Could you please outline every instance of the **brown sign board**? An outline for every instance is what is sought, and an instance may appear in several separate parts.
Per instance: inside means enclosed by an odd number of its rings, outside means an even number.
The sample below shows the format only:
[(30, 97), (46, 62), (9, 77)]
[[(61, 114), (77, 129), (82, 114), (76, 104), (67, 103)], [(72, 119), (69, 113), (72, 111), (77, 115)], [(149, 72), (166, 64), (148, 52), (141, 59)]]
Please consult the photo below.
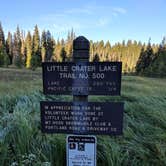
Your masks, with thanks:
[(56, 102), (44, 101), (40, 103), (41, 105), (41, 120), (42, 132), (45, 133), (55, 133), (78, 134), (92, 134), (113, 135), (121, 135), (122, 133), (123, 115), (124, 103), (120, 102), (108, 102), (104, 103), (96, 102)]
[(120, 62), (44, 62), (46, 63), (42, 63), (43, 77), (43, 88), (44, 94), (51, 94), (58, 95), (62, 94), (67, 95), (120, 95), (121, 85), (121, 77), (122, 63)]

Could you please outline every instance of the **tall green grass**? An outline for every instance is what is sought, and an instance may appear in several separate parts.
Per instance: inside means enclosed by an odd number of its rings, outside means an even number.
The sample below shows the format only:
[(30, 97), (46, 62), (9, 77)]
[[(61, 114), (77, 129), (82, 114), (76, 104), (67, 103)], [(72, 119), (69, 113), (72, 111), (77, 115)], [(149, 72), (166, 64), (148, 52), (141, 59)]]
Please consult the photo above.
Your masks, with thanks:
[[(135, 166), (166, 166), (166, 79), (159, 79), (131, 76), (124, 76), (122, 80), (122, 90), (121, 97), (97, 96), (90, 96), (88, 101), (97, 101), (101, 102), (108, 101), (125, 101), (124, 122), (123, 135), (118, 137), (112, 136), (97, 136), (97, 166), (126, 166), (130, 165)], [(40, 108), (39, 104), (41, 100), (58, 101), (71, 101), (73, 97), (65, 96), (44, 96), (42, 93), (42, 83), (40, 77), (39, 79), (30, 81), (23, 79), (18, 84), (18, 80), (12, 80), (8, 83), (1, 79), (0, 86), (0, 165), (5, 166), (23, 165), (28, 166), (62, 166), (66, 165), (66, 156), (65, 143), (66, 135), (60, 134), (50, 134), (50, 135), (41, 133), (40, 126)], [(9, 86), (8, 93), (4, 93), (4, 89)], [(24, 84), (24, 88), (20, 86), (22, 82)]]

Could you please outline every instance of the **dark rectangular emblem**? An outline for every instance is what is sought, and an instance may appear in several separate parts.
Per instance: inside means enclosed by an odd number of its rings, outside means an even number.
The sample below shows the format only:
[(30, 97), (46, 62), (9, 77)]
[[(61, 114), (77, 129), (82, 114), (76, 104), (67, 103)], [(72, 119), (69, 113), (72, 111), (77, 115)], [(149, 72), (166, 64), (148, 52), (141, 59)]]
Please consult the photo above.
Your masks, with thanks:
[(44, 94), (53, 94), (57, 95), (61, 94), (72, 95), (120, 95), (121, 85), (121, 77), (122, 63), (120, 62), (79, 62), (75, 63), (71, 62), (60, 62), (62, 63), (54, 62), (46, 62), (42, 64), (43, 74), (43, 88)]
[(56, 133), (77, 134), (93, 134), (114, 135), (120, 135), (122, 134), (123, 114), (124, 104), (121, 102), (106, 102), (104, 103), (94, 102), (46, 102), (41, 102), (41, 124), (42, 132), (45, 133)]

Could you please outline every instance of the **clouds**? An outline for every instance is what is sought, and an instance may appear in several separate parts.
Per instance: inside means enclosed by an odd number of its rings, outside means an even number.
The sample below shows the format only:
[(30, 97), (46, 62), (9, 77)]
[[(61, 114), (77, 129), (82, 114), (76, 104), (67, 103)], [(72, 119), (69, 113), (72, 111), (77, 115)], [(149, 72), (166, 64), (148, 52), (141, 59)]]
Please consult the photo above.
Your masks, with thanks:
[(99, 18), (97, 24), (97, 26), (102, 27), (109, 25), (110, 21), (110, 19), (103, 17), (104, 18)]
[(113, 12), (117, 14), (126, 14), (127, 10), (126, 12), (126, 9), (119, 7), (115, 7), (114, 9), (113, 7)]
[(116, 21), (117, 17), (126, 14), (127, 10), (121, 7), (105, 6), (101, 6), (92, 4), (84, 6), (80, 7), (80, 6), (73, 8), (67, 8), (63, 10), (60, 10), (54, 13), (44, 15), (40, 17), (40, 21), (46, 23), (51, 30), (52, 31), (56, 34), (60, 35), (64, 33), (67, 33), (71, 28), (75, 29), (73, 30), (79, 32), (83, 30), (90, 29), (104, 28), (110, 26), (110, 24)]
[(19, 25), (20, 29), (29, 30), (33, 33), (34, 27), (37, 23), (41, 33), (43, 29), (50, 30), (51, 34), (56, 38), (65, 38), (68, 31), (73, 28), (77, 35), (85, 35), (87, 38), (95, 40), (100, 40), (100, 39), (117, 41), (130, 38), (133, 39), (145, 41), (151, 36), (153, 40), (160, 42), (163, 36), (165, 36), (165, 31), (166, 23), (165, 25), (166, 9), (165, 11), (166, 1), (164, 0), (145, 0), (139, 1), (133, 0), (121, 1), (109, 0), (111, 1), (106, 0), (102, 1), (96, 0), (87, 1), (89, 0), (63, 0), (59, 1), (53, 0), (46, 2), (42, 2), (38, 0), (34, 1), (30, 0), (23, 3), (17, 3), (12, 0), (10, 4), (4, 1), (0, 7), (1, 15), (1, 21), (6, 35), (8, 31), (15, 31), (17, 25)]
[(85, 14), (86, 16), (86, 14), (89, 15), (93, 14), (93, 12), (88, 8), (75, 8), (71, 9), (64, 11), (64, 13), (69, 14)]
[(60, 24), (53, 24), (54, 31), (58, 34), (65, 33), (66, 33), (73, 28), (75, 30), (79, 30), (81, 28), (79, 23), (77, 23), (73, 22), (73, 24), (71, 21), (70, 23)]

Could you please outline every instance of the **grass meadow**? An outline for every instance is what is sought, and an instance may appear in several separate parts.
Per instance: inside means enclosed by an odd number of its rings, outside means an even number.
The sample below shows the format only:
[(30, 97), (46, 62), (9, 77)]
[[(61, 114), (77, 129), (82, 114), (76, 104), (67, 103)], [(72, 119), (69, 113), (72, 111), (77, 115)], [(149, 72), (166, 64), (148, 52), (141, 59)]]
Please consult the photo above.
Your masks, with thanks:
[[(41, 69), (33, 71), (22, 69), (10, 69), (0, 68), (0, 166), (66, 166), (66, 148), (65, 146), (66, 134), (52, 134), (50, 135), (41, 133), (40, 124), (40, 100), (59, 101), (72, 101), (72, 96), (44, 96), (42, 90), (42, 78)], [(97, 96), (90, 96), (88, 101), (96, 101), (100, 102), (109, 101), (124, 101), (125, 103), (123, 136), (97, 136), (97, 166), (166, 166), (166, 79), (140, 77), (136, 76), (122, 76), (122, 86), (121, 97)]]

